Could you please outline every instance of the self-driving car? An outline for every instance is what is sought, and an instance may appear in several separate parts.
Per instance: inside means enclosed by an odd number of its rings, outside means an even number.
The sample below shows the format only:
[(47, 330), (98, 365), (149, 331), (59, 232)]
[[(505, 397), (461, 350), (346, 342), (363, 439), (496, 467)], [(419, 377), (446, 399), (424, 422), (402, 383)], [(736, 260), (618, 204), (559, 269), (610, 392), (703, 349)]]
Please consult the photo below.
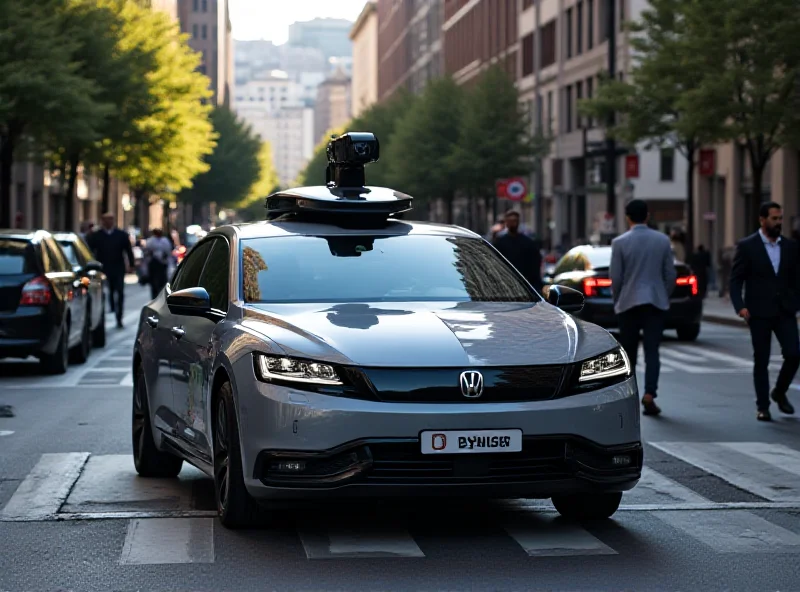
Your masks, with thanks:
[(267, 197), (265, 222), (218, 227), (197, 243), (160, 295), (143, 308), (135, 343), (132, 430), (134, 464), (141, 477), (175, 477), (187, 461), (214, 479), (218, 516), (225, 527), (245, 527), (285, 500), (325, 500), (350, 497), (451, 496), (551, 499), (559, 513), (578, 520), (608, 518), (618, 509), (623, 492), (634, 487), (640, 478), (643, 459), (636, 378), (624, 351), (606, 330), (572, 316), (583, 307), (581, 292), (551, 285), (540, 295), (483, 237), (459, 227), (406, 221), (413, 198), (389, 188), (365, 186), (364, 166), (379, 159), (379, 140), (369, 133), (349, 133), (330, 141), (326, 185), (281, 191)]

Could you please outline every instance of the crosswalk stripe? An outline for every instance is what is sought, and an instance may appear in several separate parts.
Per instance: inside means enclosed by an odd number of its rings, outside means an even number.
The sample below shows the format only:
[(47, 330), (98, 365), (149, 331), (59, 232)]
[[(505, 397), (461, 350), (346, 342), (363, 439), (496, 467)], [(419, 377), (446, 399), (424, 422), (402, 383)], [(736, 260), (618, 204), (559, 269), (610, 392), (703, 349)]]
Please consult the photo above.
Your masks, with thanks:
[(800, 536), (749, 512), (735, 511), (725, 513), (694, 511), (696, 512), (656, 512), (652, 514), (662, 521), (710, 547), (719, 553), (777, 553), (800, 550)]
[(0, 519), (10, 520), (17, 519), (43, 519), (55, 514), (63, 504), (81, 473), (91, 453), (45, 453), (19, 486), (0, 514)]
[(351, 528), (335, 526), (327, 529), (311, 528), (300, 529), (298, 533), (308, 559), (363, 558), (402, 557), (417, 558), (426, 556), (405, 528), (392, 526), (377, 526), (359, 525)]
[(624, 493), (623, 498), (623, 504), (649, 503), (664, 504), (684, 503), (699, 504), (707, 504), (712, 502), (688, 488), (678, 483), (645, 465), (640, 480), (634, 489)]
[(617, 555), (618, 553), (580, 526), (564, 523), (556, 518), (532, 515), (526, 515), (523, 521), (518, 520), (505, 526), (506, 531), (522, 548), (530, 556), (545, 557), (595, 555)]
[(791, 473), (800, 477), (800, 452), (783, 445), (774, 443), (756, 442), (731, 442), (722, 444), (726, 447), (756, 459), (761, 462)]
[[(800, 476), (765, 462), (753, 454), (763, 453), (759, 443), (738, 442), (735, 449), (723, 443), (683, 442), (649, 442), (652, 446), (683, 461), (693, 465), (706, 472), (710, 473), (731, 484), (770, 501), (787, 502), (800, 502)], [(748, 455), (745, 450), (754, 452)]]
[(129, 522), (125, 541), (119, 563), (130, 565), (178, 564), (195, 563), (214, 563), (214, 540), (213, 531), (214, 519), (204, 518), (162, 518), (160, 519), (136, 519)]

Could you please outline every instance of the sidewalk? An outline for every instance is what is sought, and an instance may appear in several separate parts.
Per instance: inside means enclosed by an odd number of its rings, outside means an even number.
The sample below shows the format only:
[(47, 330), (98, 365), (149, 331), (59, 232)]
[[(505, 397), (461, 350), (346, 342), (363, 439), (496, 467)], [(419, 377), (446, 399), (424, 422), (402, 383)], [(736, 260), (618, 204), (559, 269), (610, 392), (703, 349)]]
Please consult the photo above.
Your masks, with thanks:
[(745, 323), (735, 312), (729, 298), (720, 298), (716, 293), (707, 295), (703, 303), (703, 321), (720, 324), (742, 327), (746, 327)]

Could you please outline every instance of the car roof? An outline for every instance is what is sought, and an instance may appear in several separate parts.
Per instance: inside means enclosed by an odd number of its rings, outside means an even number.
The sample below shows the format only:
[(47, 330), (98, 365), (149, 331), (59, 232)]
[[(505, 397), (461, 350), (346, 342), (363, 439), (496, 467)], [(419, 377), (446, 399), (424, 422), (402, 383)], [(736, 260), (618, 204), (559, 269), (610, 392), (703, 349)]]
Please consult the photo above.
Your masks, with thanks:
[(11, 229), (10, 229), (0, 229), (0, 237), (8, 239), (27, 240), (35, 242), (52, 236), (49, 232), (42, 230)]
[(80, 239), (77, 234), (73, 232), (58, 232), (53, 234), (53, 237), (58, 241), (75, 241)]

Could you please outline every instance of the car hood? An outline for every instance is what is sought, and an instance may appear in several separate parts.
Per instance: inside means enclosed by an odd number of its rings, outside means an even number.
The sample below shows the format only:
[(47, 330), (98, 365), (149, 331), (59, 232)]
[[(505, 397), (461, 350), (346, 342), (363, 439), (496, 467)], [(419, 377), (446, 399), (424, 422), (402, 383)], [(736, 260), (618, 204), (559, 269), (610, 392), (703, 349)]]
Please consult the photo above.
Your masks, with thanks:
[(577, 319), (546, 303), (460, 303), (267, 304), (246, 305), (242, 322), (249, 330), (262, 334), (285, 351), (286, 355), (299, 356), (335, 363), (377, 367), (448, 367), (565, 364), (601, 354), (617, 346), (616, 340), (604, 329)]

